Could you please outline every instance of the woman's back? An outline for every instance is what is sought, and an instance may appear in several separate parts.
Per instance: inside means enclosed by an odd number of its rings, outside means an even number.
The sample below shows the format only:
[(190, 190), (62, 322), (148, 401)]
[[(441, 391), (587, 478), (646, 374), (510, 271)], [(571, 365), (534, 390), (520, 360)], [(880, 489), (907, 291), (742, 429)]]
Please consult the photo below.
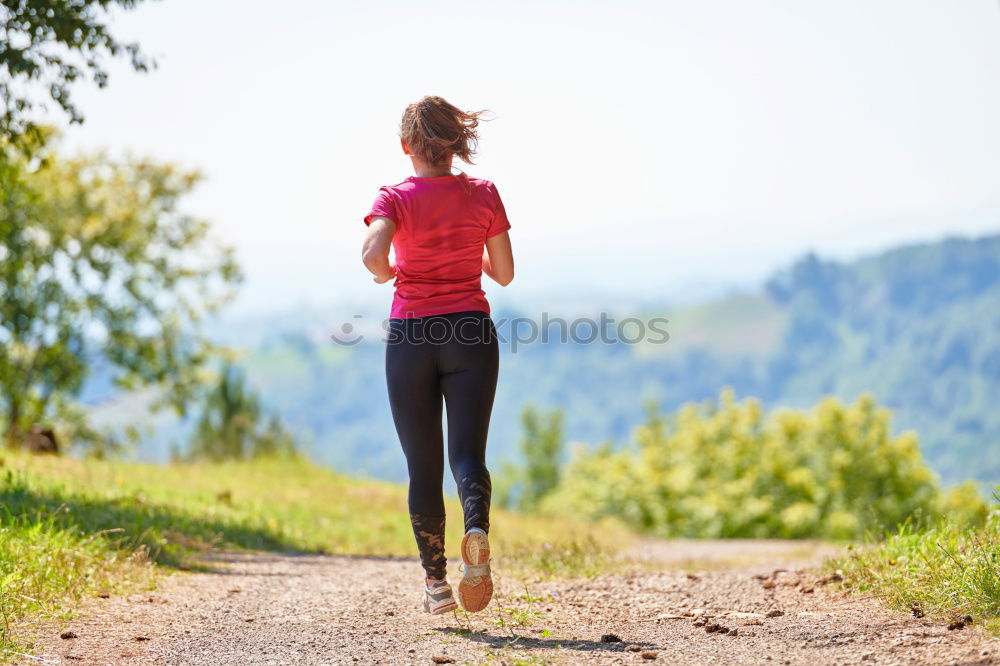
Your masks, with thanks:
[(463, 174), (420, 178), (412, 176), (397, 184), (381, 187), (370, 212), (365, 218), (366, 225), (377, 217), (389, 217), (397, 226), (392, 240), (396, 264), (395, 294), (391, 314), (392, 318), (407, 318), (474, 310), (489, 313), (489, 306), (481, 286), (483, 247), (487, 239), (510, 229), (504, 206), (492, 181), (468, 177)]

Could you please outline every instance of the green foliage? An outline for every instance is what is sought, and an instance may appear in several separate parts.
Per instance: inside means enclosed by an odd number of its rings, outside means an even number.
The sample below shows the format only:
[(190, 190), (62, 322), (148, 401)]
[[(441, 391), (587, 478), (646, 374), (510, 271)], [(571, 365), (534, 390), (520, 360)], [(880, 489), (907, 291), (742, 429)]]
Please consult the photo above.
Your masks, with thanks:
[(206, 460), (219, 461), (271, 456), (293, 457), (297, 455), (294, 441), (277, 416), (271, 416), (265, 425), (258, 395), (247, 387), (244, 374), (228, 362), (223, 368), (216, 383), (204, 396), (201, 415), (191, 441), (187, 456), (188, 460)]
[(0, 160), (0, 420), (12, 445), (33, 425), (55, 421), (79, 435), (86, 432), (85, 419), (74, 403), (95, 359), (101, 358), (115, 367), (115, 379), (122, 388), (155, 387), (165, 403), (182, 411), (200, 386), (202, 369), (218, 350), (198, 333), (198, 323), (232, 297), (231, 286), (241, 278), (231, 250), (209, 242), (207, 223), (178, 211), (179, 202), (199, 180), (198, 174), (138, 159), (115, 161), (101, 154), (67, 159), (54, 154), (49, 135), (0, 142), (6, 159)]
[(44, 91), (69, 117), (71, 122), (80, 122), (84, 119), (70, 99), (70, 90), (73, 84), (88, 74), (100, 88), (108, 84), (108, 73), (103, 64), (106, 58), (127, 55), (135, 71), (147, 71), (152, 64), (141, 52), (137, 44), (120, 42), (108, 31), (109, 9), (116, 6), (126, 10), (134, 9), (143, 0), (5, 0), (0, 6), (0, 136), (10, 136), (23, 133), (33, 127), (29, 118), (37, 103), (28, 92), (33, 89)]
[(884, 542), (853, 550), (851, 555), (830, 563), (830, 569), (839, 568), (844, 572), (847, 585), (855, 589), (874, 594), (900, 610), (910, 611), (915, 608), (929, 616), (949, 619), (966, 614), (1000, 632), (1000, 506), (996, 506), (983, 525), (978, 527), (962, 526), (947, 521), (930, 528), (921, 529), (911, 523), (904, 523), (893, 536)]
[(522, 462), (520, 466), (507, 465), (498, 485), (502, 489), (498, 499), (501, 505), (514, 506), (523, 511), (535, 510), (543, 498), (559, 485), (564, 442), (563, 431), (563, 412), (559, 410), (543, 413), (528, 405), (522, 412), (521, 417), (523, 431), (519, 446)]
[(687, 406), (668, 418), (653, 411), (647, 423), (637, 429), (634, 445), (617, 453), (609, 447), (580, 452), (572, 461), (559, 488), (543, 502), (543, 509), (554, 513), (590, 516), (616, 516), (632, 526), (664, 536), (709, 537), (820, 537), (847, 539), (892, 529), (902, 521), (938, 516), (943, 509), (961, 510), (966, 518), (983, 517), (984, 505), (978, 494), (966, 487), (945, 497), (921, 456), (915, 434), (891, 435), (888, 410), (878, 408), (869, 395), (848, 406), (830, 397), (809, 413), (782, 409), (765, 416), (756, 400), (737, 402), (727, 390), (719, 401)]

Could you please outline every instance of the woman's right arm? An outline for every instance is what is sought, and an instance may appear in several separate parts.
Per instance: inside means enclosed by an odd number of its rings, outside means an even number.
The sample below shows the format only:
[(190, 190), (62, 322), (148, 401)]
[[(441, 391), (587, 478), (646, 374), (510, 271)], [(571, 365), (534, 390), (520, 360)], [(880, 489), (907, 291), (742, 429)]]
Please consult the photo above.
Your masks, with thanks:
[(514, 262), (509, 232), (504, 231), (491, 237), (487, 238), (482, 263), (483, 271), (491, 278), (502, 286), (507, 286), (514, 278)]
[(364, 264), (374, 276), (374, 281), (380, 284), (388, 281), (395, 277), (396, 270), (389, 260), (389, 253), (396, 225), (389, 217), (375, 216), (371, 221), (364, 240), (362, 251), (362, 260)]

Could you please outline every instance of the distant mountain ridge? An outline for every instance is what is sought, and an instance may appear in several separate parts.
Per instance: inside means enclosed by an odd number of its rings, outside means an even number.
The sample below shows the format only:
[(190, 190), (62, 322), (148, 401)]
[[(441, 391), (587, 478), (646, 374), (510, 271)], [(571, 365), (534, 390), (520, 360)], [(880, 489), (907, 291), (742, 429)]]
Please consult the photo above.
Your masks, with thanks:
[(1000, 234), (973, 239), (950, 238), (939, 242), (908, 246), (846, 264), (826, 262), (809, 255), (768, 282), (767, 293), (790, 313), (790, 323), (781, 346), (785, 349), (774, 355), (765, 384), (776, 402), (799, 404), (825, 392), (846, 396), (868, 390), (896, 412), (896, 425), (917, 430), (931, 463), (948, 479), (969, 476), (989, 481), (1000, 480), (1000, 410), (993, 402), (1000, 393)]

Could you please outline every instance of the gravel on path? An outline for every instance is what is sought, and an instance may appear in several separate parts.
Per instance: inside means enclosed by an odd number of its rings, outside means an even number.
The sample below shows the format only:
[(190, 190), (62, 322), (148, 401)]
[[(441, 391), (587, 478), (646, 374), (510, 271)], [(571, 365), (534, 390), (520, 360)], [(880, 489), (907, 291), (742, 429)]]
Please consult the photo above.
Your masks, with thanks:
[[(421, 572), (415, 559), (255, 553), (220, 553), (211, 558), (209, 572), (168, 576), (155, 592), (93, 600), (82, 607), (80, 616), (68, 623), (43, 625), (35, 641), (35, 659), (15, 663), (240, 665), (263, 664), (418, 664), (446, 663), (539, 664), (760, 664), (770, 666), (792, 664), (1000, 664), (1000, 643), (974, 627), (950, 631), (945, 624), (886, 611), (876, 600), (845, 593), (807, 569), (788, 564), (803, 548), (794, 542), (784, 545), (787, 558), (781, 558), (781, 542), (769, 542), (773, 547), (756, 546), (767, 559), (731, 568), (708, 567), (697, 573), (687, 570), (644, 571), (579, 580), (525, 583), (498, 576), (496, 600), (481, 614), (430, 616), (419, 610)], [(705, 561), (705, 552), (733, 551), (717, 561), (729, 561), (745, 552), (738, 542), (669, 542), (651, 547), (654, 559), (691, 564)]]

